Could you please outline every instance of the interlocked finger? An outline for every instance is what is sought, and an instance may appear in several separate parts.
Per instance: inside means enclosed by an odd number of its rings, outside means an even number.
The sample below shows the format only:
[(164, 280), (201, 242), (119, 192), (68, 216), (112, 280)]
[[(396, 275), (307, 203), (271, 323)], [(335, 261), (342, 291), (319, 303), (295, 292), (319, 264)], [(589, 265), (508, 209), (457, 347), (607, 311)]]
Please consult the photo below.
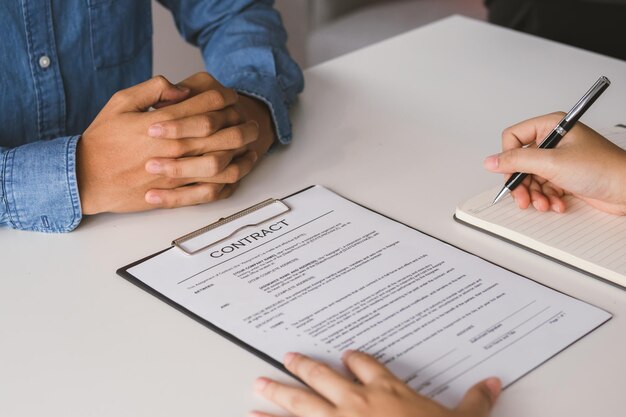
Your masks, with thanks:
[(234, 185), (230, 185), (207, 183), (198, 183), (167, 190), (159, 189), (149, 190), (146, 194), (146, 201), (154, 206), (166, 208), (172, 208), (207, 203), (227, 198), (232, 194), (236, 187)]
[(233, 89), (223, 88), (217, 89), (211, 89), (200, 93), (182, 102), (158, 109), (150, 113), (150, 117), (154, 123), (162, 122), (168, 120), (174, 120), (208, 112), (221, 110), (236, 103), (238, 99), (238, 95)]
[(169, 139), (196, 138), (205, 138), (224, 128), (236, 125), (242, 123), (244, 117), (239, 110), (234, 106), (230, 106), (225, 109), (206, 113), (189, 116), (181, 119), (170, 120), (156, 123), (150, 126), (148, 133), (151, 137)]
[(215, 183), (221, 183), (230, 184), (237, 183), (251, 171), (258, 158), (256, 152), (252, 151), (249, 151), (240, 157), (233, 159), (229, 165), (216, 175), (212, 177), (204, 179), (196, 179), (199, 181), (209, 181)]
[(259, 131), (259, 124), (255, 121), (249, 121), (238, 125), (224, 128), (209, 136), (204, 138), (191, 138), (176, 140), (176, 142), (180, 142), (178, 148), (183, 150), (182, 154), (177, 156), (192, 156), (204, 154), (211, 152), (229, 150), (234, 150), (242, 148), (258, 139)]
[(190, 89), (193, 95), (197, 94), (203, 91), (206, 91), (210, 89), (216, 89), (225, 88), (212, 75), (204, 71), (193, 74), (181, 82), (177, 83), (178, 86), (188, 88)]
[(202, 181), (205, 182), (220, 182), (218, 181), (207, 181), (211, 178), (214, 177), (224, 170), (229, 165), (236, 154), (235, 151), (220, 151), (192, 157), (178, 158), (154, 158), (146, 163), (146, 170), (151, 173), (165, 176), (169, 178), (178, 179), (194, 179), (194, 182)]

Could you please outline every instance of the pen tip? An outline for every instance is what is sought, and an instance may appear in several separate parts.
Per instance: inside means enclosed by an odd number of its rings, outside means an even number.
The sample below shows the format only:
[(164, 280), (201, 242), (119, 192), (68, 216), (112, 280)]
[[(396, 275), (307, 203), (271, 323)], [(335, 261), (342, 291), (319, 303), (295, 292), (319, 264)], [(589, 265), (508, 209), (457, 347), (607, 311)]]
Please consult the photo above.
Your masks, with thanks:
[(492, 203), (492, 205), (494, 205), (498, 203), (506, 194), (510, 190), (506, 187), (503, 187), (502, 189), (495, 198)]

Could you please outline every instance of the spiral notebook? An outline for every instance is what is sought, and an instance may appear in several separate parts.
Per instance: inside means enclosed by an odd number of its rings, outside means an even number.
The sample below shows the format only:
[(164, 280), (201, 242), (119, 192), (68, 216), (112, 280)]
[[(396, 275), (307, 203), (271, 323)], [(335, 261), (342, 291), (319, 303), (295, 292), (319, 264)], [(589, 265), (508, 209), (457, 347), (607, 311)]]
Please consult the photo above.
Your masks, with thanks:
[[(626, 216), (616, 216), (599, 211), (573, 196), (565, 197), (567, 211), (562, 214), (552, 212), (542, 213), (535, 210), (532, 206), (525, 210), (520, 210), (510, 196), (495, 205), (490, 204), (502, 186), (500, 185), (459, 204), (456, 209), (455, 220), (525, 248), (592, 276), (622, 287), (626, 289)], [(619, 146), (626, 149), (626, 126), (620, 125), (602, 133)]]

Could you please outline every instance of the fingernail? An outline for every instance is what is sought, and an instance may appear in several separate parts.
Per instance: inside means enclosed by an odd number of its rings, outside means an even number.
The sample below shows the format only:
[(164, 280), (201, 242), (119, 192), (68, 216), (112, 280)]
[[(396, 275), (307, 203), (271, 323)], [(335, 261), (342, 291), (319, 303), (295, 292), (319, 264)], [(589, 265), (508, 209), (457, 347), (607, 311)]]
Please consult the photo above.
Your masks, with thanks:
[(495, 401), (499, 396), (501, 392), (502, 385), (500, 379), (496, 377), (491, 377), (493, 378), (488, 378), (485, 382), (485, 384), (489, 391), (491, 395), (493, 401)]
[(557, 204), (554, 204), (552, 207), (555, 212), (560, 213), (562, 212), (561, 206)]
[(539, 203), (537, 201), (533, 201), (533, 203), (532, 203), (535, 209), (538, 210), (539, 210)]
[(292, 352), (288, 352), (284, 357), (284, 364), (287, 368), (289, 366), (292, 361), (293, 361), (297, 354)]
[(494, 170), (498, 168), (499, 164), (499, 154), (494, 154), (484, 159), (483, 164), (486, 169), (490, 170)]
[(153, 204), (160, 204), (162, 203), (162, 199), (156, 194), (148, 193), (145, 198), (148, 203)]
[(256, 162), (258, 160), (258, 156), (257, 152), (253, 152), (252, 154), (252, 158), (253, 162)]
[(269, 380), (265, 378), (258, 378), (255, 382), (253, 388), (255, 392), (260, 393), (262, 392), (269, 382)]
[(148, 134), (151, 137), (158, 138), (156, 137), (161, 137), (163, 133), (163, 127), (160, 125), (153, 125), (149, 127)]
[(159, 162), (155, 161), (150, 161), (146, 164), (146, 168), (147, 172), (154, 174), (158, 174), (162, 172), (162, 166)]
[(190, 90), (190, 88), (183, 86), (176, 85), (176, 88), (180, 91), (184, 93), (188, 93)]

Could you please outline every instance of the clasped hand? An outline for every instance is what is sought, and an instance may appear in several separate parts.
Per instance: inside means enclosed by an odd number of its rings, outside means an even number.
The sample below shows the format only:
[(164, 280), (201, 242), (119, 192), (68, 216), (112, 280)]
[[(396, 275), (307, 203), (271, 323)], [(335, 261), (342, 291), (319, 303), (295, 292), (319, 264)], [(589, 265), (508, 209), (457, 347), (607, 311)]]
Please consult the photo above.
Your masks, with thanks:
[(267, 108), (263, 104), (224, 87), (207, 73), (199, 73), (176, 85), (159, 76), (115, 94), (78, 141), (77, 158), (77, 174), (82, 210), (84, 214), (139, 211), (160, 207), (176, 207), (204, 203), (228, 197), (242, 178), (251, 170), (260, 156), (265, 153), (273, 141), (273, 132)]

